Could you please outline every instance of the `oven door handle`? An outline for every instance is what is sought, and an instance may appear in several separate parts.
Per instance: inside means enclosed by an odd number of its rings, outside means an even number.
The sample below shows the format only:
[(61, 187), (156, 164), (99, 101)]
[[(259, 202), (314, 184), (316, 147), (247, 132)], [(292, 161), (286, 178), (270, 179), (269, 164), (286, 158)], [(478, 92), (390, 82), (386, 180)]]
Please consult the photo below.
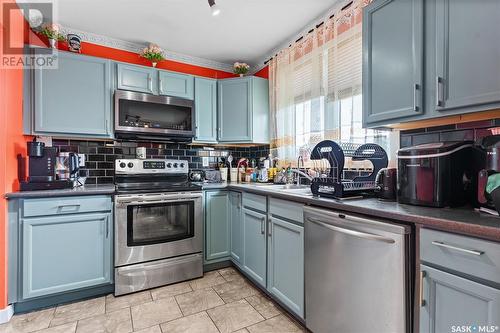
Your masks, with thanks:
[(122, 204), (129, 205), (147, 203), (154, 203), (171, 202), (191, 200), (201, 199), (203, 195), (199, 194), (193, 195), (169, 196), (151, 196), (144, 198), (135, 196), (133, 197), (123, 197), (125, 198), (116, 197), (116, 204)]

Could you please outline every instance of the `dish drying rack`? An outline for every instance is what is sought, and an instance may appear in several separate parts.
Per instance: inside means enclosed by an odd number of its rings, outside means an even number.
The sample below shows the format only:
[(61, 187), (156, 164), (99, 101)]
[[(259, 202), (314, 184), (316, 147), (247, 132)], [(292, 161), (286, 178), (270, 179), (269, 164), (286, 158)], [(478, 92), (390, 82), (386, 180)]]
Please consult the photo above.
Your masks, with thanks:
[[(371, 143), (362, 144), (346, 143), (339, 143), (329, 140), (324, 140), (317, 144), (312, 150), (310, 154), (310, 158), (313, 162), (317, 161), (326, 160), (330, 166), (314, 170), (315, 175), (311, 182), (311, 191), (316, 196), (335, 198), (341, 198), (361, 195), (368, 192), (372, 192), (376, 187), (375, 178), (380, 169), (387, 167), (388, 163), (388, 159), (387, 154), (383, 148), (377, 144)], [(360, 175), (350, 178), (346, 177), (347, 172), (344, 167), (346, 157), (350, 157), (354, 161), (370, 161), (373, 167), (372, 171), (367, 171), (368, 175)]]

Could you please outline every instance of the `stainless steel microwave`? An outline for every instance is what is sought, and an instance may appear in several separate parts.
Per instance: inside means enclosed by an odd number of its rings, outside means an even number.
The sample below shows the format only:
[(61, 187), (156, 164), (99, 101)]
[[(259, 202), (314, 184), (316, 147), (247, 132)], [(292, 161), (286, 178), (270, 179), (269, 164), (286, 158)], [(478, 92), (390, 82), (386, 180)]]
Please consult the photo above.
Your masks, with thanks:
[(160, 96), (136, 92), (120, 90), (116, 90), (114, 96), (115, 121), (114, 122), (115, 135), (117, 138), (138, 139), (170, 139), (180, 141), (191, 141), (195, 134), (194, 115), (195, 108), (192, 100), (169, 96)]

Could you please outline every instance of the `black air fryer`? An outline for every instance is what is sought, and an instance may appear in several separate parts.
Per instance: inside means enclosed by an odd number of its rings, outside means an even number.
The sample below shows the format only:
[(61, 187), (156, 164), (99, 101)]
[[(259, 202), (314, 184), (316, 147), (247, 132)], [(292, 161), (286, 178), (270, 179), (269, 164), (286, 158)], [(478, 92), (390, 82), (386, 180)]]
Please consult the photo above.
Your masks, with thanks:
[(398, 202), (408, 204), (436, 207), (452, 207), (461, 206), (467, 203), (473, 204), (475, 200), (475, 191), (477, 179), (477, 167), (474, 162), (478, 153), (471, 140), (463, 142), (443, 142), (426, 144), (400, 149), (398, 153)]

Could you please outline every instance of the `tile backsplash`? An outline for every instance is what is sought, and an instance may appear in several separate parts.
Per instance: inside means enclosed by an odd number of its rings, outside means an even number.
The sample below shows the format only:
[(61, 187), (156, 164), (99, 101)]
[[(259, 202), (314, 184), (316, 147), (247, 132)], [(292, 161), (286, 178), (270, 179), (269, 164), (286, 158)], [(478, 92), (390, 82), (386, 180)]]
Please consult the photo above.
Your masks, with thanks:
[[(53, 139), (52, 145), (59, 148), (61, 152), (68, 151), (83, 154), (85, 154), (86, 161), (84, 169), (89, 169), (89, 175), (86, 184), (105, 184), (114, 182), (114, 161), (118, 158), (136, 158), (136, 147), (146, 147), (147, 158), (159, 158), (180, 159), (188, 161), (190, 169), (203, 169), (202, 162), (202, 156), (207, 156), (211, 150), (204, 150), (203, 146), (183, 144), (184, 143), (161, 143), (139, 142), (114, 142), (83, 140), (61, 139)], [(237, 162), (240, 158), (245, 157), (250, 159), (264, 157), (269, 154), (269, 146), (266, 145), (251, 147), (213, 147), (215, 152), (229, 152), (234, 158), (233, 164)], [(209, 156), (209, 168), (215, 168), (221, 157)], [(211, 155), (218, 155), (218, 153), (211, 153)]]
[(400, 132), (400, 148), (433, 142), (454, 141), (460, 141), (477, 140), (489, 135), (500, 134), (500, 118), (489, 120), (455, 124), (411, 130), (403, 131)]

